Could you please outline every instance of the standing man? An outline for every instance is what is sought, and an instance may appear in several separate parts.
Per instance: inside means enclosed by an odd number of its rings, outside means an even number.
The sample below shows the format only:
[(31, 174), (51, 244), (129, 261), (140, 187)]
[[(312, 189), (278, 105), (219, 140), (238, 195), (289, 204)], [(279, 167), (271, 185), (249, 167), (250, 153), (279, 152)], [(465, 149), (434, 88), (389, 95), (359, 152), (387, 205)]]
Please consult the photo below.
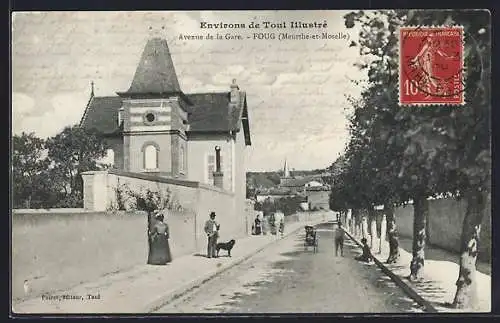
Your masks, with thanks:
[(342, 227), (342, 224), (339, 220), (338, 225), (335, 231), (335, 255), (338, 256), (338, 251), (340, 248), (341, 256), (343, 256), (343, 251), (344, 235), (344, 231)]
[(209, 258), (215, 258), (216, 256), (216, 247), (218, 235), (218, 231), (220, 227), (220, 226), (215, 220), (216, 215), (215, 212), (211, 212), (210, 215), (210, 219), (205, 222), (204, 230), (207, 235), (208, 239), (207, 256)]

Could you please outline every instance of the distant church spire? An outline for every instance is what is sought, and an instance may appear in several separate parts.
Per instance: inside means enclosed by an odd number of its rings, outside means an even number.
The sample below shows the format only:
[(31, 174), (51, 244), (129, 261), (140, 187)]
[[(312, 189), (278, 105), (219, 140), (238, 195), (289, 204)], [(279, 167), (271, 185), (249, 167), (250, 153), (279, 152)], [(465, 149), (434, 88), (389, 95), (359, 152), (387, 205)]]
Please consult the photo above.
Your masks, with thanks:
[(284, 164), (284, 170), (283, 168), (284, 174), (284, 178), (289, 178), (290, 176), (290, 172), (288, 166), (286, 158)]

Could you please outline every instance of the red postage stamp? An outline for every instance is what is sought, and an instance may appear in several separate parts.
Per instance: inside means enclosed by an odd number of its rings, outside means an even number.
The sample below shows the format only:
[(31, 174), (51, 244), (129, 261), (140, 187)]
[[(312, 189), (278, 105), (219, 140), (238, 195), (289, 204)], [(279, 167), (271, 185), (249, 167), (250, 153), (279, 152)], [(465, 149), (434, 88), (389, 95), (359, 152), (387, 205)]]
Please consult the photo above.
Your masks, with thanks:
[(464, 63), (463, 28), (459, 26), (445, 27), (427, 27), (403, 27), (399, 29), (399, 39), (400, 43), (399, 54), (399, 105), (404, 106), (433, 105), (464, 105)]

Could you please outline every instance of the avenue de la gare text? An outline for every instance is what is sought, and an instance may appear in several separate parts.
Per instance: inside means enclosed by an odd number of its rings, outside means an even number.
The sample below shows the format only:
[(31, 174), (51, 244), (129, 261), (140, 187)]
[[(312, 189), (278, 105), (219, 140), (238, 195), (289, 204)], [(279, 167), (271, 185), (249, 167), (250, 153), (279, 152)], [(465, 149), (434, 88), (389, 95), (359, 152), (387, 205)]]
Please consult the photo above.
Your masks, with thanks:
[(262, 32), (256, 32), (249, 35), (245, 36), (235, 33), (215, 34), (198, 35), (194, 35), (180, 34), (178, 38), (180, 40), (242, 40), (246, 39), (251, 40), (303, 40), (319, 39), (336, 40), (348, 40), (350, 36), (346, 33), (341, 32), (329, 33), (325, 32), (321, 33), (314, 33), (310, 34), (304, 33), (284, 33)]

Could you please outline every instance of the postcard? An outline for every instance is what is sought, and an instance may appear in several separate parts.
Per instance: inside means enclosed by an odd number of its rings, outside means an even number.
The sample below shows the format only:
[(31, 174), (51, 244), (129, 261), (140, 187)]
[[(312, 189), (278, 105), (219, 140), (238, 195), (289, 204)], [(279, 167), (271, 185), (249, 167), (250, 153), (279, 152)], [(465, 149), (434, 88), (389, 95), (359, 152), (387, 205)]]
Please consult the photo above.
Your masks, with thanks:
[(314, 313), (354, 314), (491, 312), (491, 18), (488, 10), (404, 10), (192, 11), (58, 11), (12, 12), (12, 110), (11, 315), (34, 314), (227, 314)]

